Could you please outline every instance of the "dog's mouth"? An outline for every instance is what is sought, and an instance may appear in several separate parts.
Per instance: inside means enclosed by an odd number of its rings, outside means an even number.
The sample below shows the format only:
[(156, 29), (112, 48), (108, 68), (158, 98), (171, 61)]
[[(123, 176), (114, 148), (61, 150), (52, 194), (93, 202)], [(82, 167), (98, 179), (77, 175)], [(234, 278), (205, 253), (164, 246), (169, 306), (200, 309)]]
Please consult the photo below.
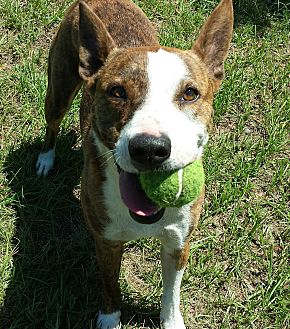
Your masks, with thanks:
[(161, 208), (148, 198), (141, 186), (138, 175), (132, 173), (126, 172), (120, 169), (119, 182), (121, 197), (125, 205), (128, 207), (130, 215), (133, 219), (139, 223), (146, 224), (151, 224), (156, 222), (162, 218), (165, 211), (165, 209)]

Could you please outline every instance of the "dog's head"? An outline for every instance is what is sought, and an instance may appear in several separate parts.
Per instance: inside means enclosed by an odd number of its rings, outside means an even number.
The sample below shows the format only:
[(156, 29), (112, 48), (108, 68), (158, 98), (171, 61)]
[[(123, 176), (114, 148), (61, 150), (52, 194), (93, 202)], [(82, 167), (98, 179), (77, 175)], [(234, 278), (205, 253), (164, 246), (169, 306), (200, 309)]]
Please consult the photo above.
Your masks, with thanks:
[(177, 49), (158, 46), (124, 49), (118, 48), (102, 22), (84, 3), (80, 3), (80, 25), (79, 29), (80, 49), (80, 60), (79, 73), (86, 82), (94, 101), (92, 112), (94, 132), (103, 147), (114, 150), (115, 160), (121, 169), (126, 172), (135, 173), (144, 170), (170, 170), (180, 168), (201, 157), (205, 145), (208, 139), (208, 129), (210, 125), (213, 112), (212, 105), (214, 94), (218, 89), (224, 76), (224, 61), (227, 55), (232, 34), (233, 19), (232, 0), (222, 0), (203, 26), (199, 36), (192, 49), (185, 51)]

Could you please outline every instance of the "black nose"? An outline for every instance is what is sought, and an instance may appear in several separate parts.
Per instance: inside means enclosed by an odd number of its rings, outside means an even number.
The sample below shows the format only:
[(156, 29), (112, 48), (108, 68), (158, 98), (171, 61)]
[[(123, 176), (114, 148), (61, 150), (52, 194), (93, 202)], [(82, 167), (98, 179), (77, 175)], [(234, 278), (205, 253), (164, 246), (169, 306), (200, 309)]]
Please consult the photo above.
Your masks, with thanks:
[(129, 151), (133, 165), (140, 170), (151, 170), (157, 168), (167, 159), (170, 157), (171, 149), (171, 142), (168, 136), (162, 134), (161, 136), (157, 137), (152, 135), (146, 134), (138, 134), (129, 141)]

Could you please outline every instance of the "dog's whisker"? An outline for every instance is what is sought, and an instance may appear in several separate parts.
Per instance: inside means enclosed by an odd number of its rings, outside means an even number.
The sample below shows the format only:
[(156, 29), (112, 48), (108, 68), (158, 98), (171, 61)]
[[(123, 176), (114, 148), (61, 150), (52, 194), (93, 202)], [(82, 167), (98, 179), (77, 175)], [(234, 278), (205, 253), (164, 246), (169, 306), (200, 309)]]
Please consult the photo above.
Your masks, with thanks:
[(109, 158), (105, 158), (107, 159), (103, 159), (103, 161), (99, 164), (102, 166), (106, 165), (109, 161), (111, 159)]
[(100, 166), (104, 167), (108, 162), (109, 164), (109, 162), (113, 157), (114, 159), (114, 155), (112, 153), (112, 155), (105, 158), (103, 160), (100, 164)]
[(97, 158), (104, 157), (105, 157), (112, 154), (113, 152), (113, 150), (109, 150), (105, 152), (98, 155)]

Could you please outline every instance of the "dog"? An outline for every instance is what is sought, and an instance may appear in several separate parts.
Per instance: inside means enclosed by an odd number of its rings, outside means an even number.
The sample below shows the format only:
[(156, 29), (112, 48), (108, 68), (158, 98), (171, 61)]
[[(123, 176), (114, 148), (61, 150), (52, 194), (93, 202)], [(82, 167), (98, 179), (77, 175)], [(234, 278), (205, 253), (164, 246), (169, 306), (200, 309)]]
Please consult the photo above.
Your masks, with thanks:
[[(80, 121), (84, 159), (84, 165), (81, 181), (81, 203), (85, 220), (95, 240), (97, 260), (100, 268), (102, 284), (102, 302), (97, 318), (97, 327), (103, 329), (121, 328), (121, 295), (118, 281), (124, 242), (143, 237), (155, 237), (161, 241), (161, 254), (163, 289), (160, 318), (162, 329), (184, 329), (185, 325), (179, 307), (182, 276), (188, 259), (190, 237), (199, 220), (204, 198), (204, 189), (196, 200), (180, 208), (160, 209), (154, 205), (149, 212), (145, 205), (145, 196), (128, 203), (122, 200), (133, 197), (139, 182), (136, 178), (141, 171), (166, 171), (178, 169), (202, 157), (212, 120), (214, 95), (224, 78), (224, 62), (227, 56), (232, 36), (233, 24), (232, 0), (222, 0), (204, 24), (198, 37), (190, 50), (182, 50), (160, 46), (154, 29), (140, 8), (128, 0), (89, 0), (75, 2), (68, 10), (51, 45), (49, 56), (48, 85), (45, 103), (45, 115), (47, 123), (45, 141), (37, 162), (37, 175), (46, 176), (54, 164), (56, 139), (61, 121), (81, 87), (83, 91), (80, 109)], [(120, 191), (120, 181), (125, 189)]]

